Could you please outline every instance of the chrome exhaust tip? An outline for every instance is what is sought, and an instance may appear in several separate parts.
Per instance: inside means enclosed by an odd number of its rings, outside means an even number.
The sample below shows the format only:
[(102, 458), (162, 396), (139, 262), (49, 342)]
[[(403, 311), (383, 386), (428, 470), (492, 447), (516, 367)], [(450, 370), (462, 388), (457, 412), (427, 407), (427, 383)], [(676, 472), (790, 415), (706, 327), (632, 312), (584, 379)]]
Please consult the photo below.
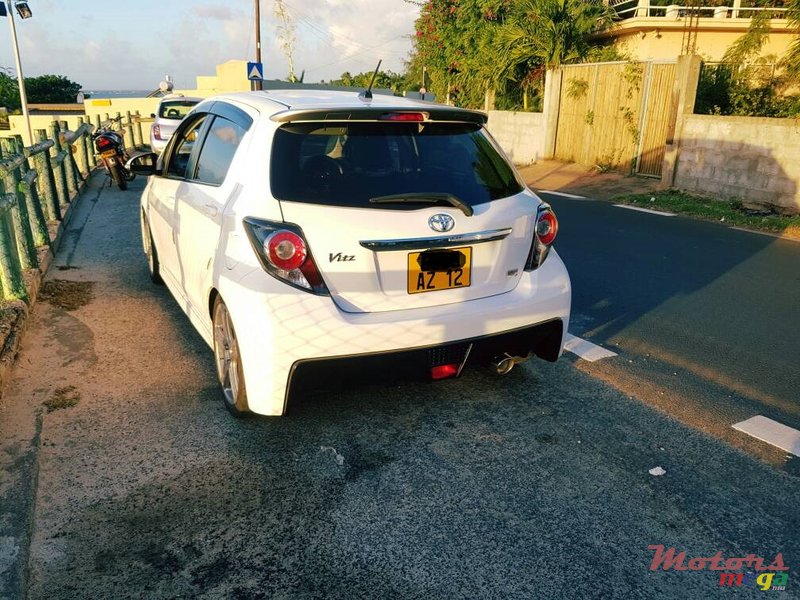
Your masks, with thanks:
[(505, 375), (512, 371), (516, 363), (514, 358), (506, 354), (504, 355), (493, 359), (492, 364), (495, 370), (498, 375)]

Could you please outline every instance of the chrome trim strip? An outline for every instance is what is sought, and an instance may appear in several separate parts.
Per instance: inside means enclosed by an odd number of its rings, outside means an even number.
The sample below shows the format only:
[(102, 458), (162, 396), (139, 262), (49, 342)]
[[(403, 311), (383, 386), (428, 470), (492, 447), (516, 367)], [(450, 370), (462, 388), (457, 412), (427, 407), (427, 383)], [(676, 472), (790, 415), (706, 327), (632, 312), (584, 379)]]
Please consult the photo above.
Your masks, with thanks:
[(443, 248), (467, 244), (473, 244), (484, 243), (504, 239), (512, 232), (512, 228), (489, 230), (473, 233), (435, 237), (386, 240), (368, 240), (359, 242), (362, 247), (376, 252)]

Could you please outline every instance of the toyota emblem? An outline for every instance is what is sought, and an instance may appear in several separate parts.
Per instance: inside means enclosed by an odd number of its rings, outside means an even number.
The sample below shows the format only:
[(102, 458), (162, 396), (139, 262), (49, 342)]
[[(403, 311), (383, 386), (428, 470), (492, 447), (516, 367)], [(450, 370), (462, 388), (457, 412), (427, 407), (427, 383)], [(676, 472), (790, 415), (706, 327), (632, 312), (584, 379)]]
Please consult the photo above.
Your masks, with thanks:
[(455, 220), (452, 216), (442, 213), (433, 215), (429, 218), (428, 223), (431, 229), (437, 232), (447, 232), (453, 229), (455, 225)]

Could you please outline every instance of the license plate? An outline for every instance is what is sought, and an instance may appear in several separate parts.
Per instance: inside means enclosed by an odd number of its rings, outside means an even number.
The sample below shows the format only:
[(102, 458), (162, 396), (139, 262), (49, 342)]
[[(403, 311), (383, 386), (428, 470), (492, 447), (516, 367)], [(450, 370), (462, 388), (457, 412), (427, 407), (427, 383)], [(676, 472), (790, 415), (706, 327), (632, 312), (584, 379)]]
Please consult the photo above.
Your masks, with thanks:
[(442, 250), (430, 250), (423, 252), (408, 253), (408, 293), (412, 294), (467, 287), (471, 286), (471, 247)]
[(106, 150), (108, 151), (101, 152), (100, 156), (104, 158), (112, 157), (116, 156), (116, 151), (114, 150)]

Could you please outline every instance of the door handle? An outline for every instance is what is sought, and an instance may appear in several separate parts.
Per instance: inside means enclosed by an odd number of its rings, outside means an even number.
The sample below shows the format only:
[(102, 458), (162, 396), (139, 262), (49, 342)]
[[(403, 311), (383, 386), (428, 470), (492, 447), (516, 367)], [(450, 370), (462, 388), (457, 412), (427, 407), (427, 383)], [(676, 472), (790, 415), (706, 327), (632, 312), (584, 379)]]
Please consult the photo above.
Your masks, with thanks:
[(216, 217), (219, 213), (219, 210), (217, 206), (213, 204), (205, 204), (202, 208), (203, 212), (212, 217)]

